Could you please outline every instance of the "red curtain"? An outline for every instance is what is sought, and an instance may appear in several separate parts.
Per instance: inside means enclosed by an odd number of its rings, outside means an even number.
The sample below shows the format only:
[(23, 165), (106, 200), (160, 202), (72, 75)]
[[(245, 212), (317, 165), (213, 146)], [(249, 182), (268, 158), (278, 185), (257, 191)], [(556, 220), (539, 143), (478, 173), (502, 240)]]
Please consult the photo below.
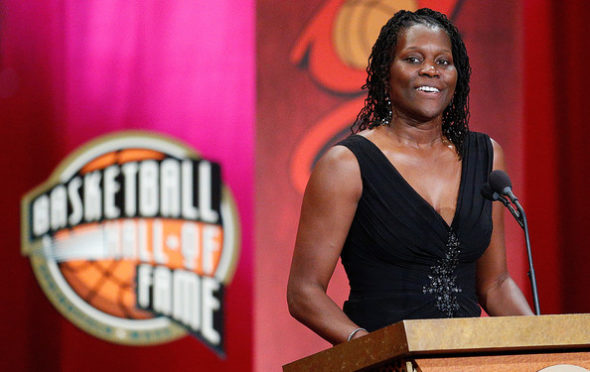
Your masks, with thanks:
[(590, 57), (590, 50), (587, 38), (589, 28), (590, 3), (582, 0), (570, 1), (526, 0), (523, 7), (524, 27), (524, 49), (523, 72), (524, 87), (526, 208), (528, 213), (540, 295), (542, 313), (559, 313), (590, 312), (590, 272), (588, 264), (590, 260), (587, 233), (590, 226), (588, 188), (590, 180), (589, 148), (586, 142), (587, 135), (585, 126), (590, 115), (590, 105), (586, 103), (590, 78), (585, 66)]

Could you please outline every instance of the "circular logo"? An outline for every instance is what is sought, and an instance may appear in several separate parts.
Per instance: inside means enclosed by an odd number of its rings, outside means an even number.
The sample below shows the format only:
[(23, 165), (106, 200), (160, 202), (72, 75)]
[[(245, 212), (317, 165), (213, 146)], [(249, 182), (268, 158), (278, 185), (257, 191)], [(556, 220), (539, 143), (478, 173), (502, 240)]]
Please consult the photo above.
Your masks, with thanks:
[(61, 163), (47, 181), (27, 194), (22, 201), (22, 252), (30, 258), (33, 270), (44, 292), (62, 314), (80, 328), (101, 339), (121, 344), (142, 345), (163, 343), (191, 334), (218, 352), (223, 352), (224, 338), (224, 288), (232, 278), (239, 251), (239, 225), (236, 207), (230, 192), (222, 183), (220, 165), (202, 158), (188, 146), (158, 134), (132, 131), (112, 134), (94, 140), (76, 151)]

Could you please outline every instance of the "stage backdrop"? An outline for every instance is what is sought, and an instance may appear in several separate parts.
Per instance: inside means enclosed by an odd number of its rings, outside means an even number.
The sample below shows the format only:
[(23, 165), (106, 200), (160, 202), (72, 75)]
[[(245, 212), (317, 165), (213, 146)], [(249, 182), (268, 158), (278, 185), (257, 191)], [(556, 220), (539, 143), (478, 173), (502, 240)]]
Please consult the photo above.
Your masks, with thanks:
[[(162, 1), (52, 1), (28, 2), (2, 1), (0, 72), (0, 97), (2, 156), (2, 240), (5, 255), (0, 264), (5, 277), (2, 305), (2, 370), (45, 371), (124, 371), (253, 370), (253, 210), (255, 70), (254, 41), (254, 1), (222, 0), (212, 2)], [(108, 254), (85, 245), (66, 246), (67, 240), (104, 227), (105, 243), (136, 236), (141, 242), (142, 226), (152, 233), (144, 246), (148, 258), (142, 257), (143, 285), (129, 267), (135, 255)], [(67, 178), (55, 177), (33, 195), (39, 209), (23, 207), (23, 213), (39, 211), (22, 225), (33, 223), (42, 234), (43, 197), (51, 197), (51, 231), (40, 240), (57, 238), (48, 251), (20, 253), (19, 244), (31, 248), (27, 233), (19, 243), (20, 198), (47, 180), (54, 173)], [(233, 261), (229, 259), (224, 287), (207, 277), (206, 251), (219, 251), (220, 227), (226, 228), (232, 223), (233, 234), (222, 239), (236, 238)], [(189, 206), (179, 218), (173, 209), (162, 209), (179, 195), (181, 163), (184, 187), (193, 181), (194, 190), (206, 190), (205, 199), (182, 193)], [(195, 274), (203, 273), (203, 287), (196, 286), (179, 306), (177, 296), (170, 297), (171, 273), (189, 286), (196, 283)], [(56, 169), (75, 149), (111, 132), (117, 136), (85, 148), (66, 161), (70, 166)], [(214, 217), (206, 228), (204, 210), (218, 217), (220, 187), (224, 189), (222, 200), (233, 212), (221, 212), (223, 223)], [(138, 175), (136, 213), (121, 202), (135, 192), (130, 174)], [(85, 202), (84, 223), (76, 229), (76, 190)], [(68, 211), (71, 236), (63, 229), (53, 234), (60, 215)], [(61, 180), (68, 189), (68, 207), (59, 209), (60, 191)], [(143, 307), (136, 301), (134, 289), (145, 288)], [(98, 201), (95, 218), (89, 216), (88, 199)], [(132, 228), (132, 234), (116, 235), (118, 223)], [(181, 309), (202, 310), (209, 307), (209, 319)], [(107, 319), (118, 327), (100, 328), (96, 319)], [(49, 280), (46, 273), (67, 279), (67, 285)], [(149, 134), (128, 133), (121, 138), (120, 130), (141, 129)], [(57, 285), (67, 294), (50, 298)], [(30, 262), (48, 259), (37, 267), (35, 277)], [(142, 331), (163, 323), (167, 326), (151, 333)], [(90, 254), (102, 254), (95, 262), (84, 260)], [(202, 214), (195, 218), (195, 204)], [(216, 328), (204, 330), (207, 322)], [(210, 254), (212, 266), (218, 261)]]
[[(380, 25), (397, 10), (429, 6), (449, 14), (462, 31), (473, 64), (471, 128), (488, 133), (503, 146), (514, 188), (528, 210), (543, 313), (590, 312), (587, 234), (589, 225), (587, 120), (590, 116), (586, 90), (590, 80), (583, 67), (590, 49), (585, 47), (590, 3), (583, 0), (556, 2), (551, 0), (499, 1), (453, 0), (314, 0), (294, 2), (221, 0), (208, 2), (164, 1), (93, 1), (51, 0), (32, 2), (5, 0), (0, 5), (0, 169), (2, 173), (0, 229), (4, 251), (0, 265), (2, 275), (1, 370), (28, 371), (135, 371), (234, 370), (279, 371), (282, 364), (330, 346), (288, 316), (285, 291), (303, 188), (316, 158), (345, 134), (360, 107), (366, 58)], [(88, 175), (92, 191), (107, 185), (109, 217), (118, 215), (112, 207), (127, 208), (121, 197), (128, 179), (121, 175), (124, 166), (141, 162), (164, 164), (187, 164), (198, 182), (202, 163), (204, 180), (211, 175), (235, 202), (232, 214), (237, 256), (223, 295), (224, 344), (221, 350), (178, 322), (174, 341), (136, 347), (95, 337), (85, 326), (67, 318), (68, 304), (45, 294), (53, 289), (30, 264), (37, 258), (59, 258), (34, 248), (55, 247), (42, 239), (30, 245), (20, 229), (34, 220), (21, 220), (23, 196), (53, 218), (43, 201), (63, 202), (63, 185), (80, 193), (76, 180)], [(135, 288), (128, 275), (121, 283), (119, 264), (101, 263), (69, 262), (61, 267), (75, 291), (84, 292), (74, 273), (88, 269), (99, 280), (87, 300), (112, 315), (162, 317), (166, 311), (143, 312), (152, 304), (129, 309)], [(509, 270), (530, 299), (523, 242), (516, 223), (506, 217)], [(105, 283), (123, 288), (114, 309), (95, 299)], [(347, 296), (347, 281), (340, 266), (328, 291), (341, 304)], [(56, 237), (63, 238), (63, 211), (74, 212), (72, 193), (68, 208), (55, 209), (55, 227), (37, 224), (40, 236), (53, 227)], [(177, 234), (165, 240), (167, 255), (184, 258), (173, 252), (179, 243)], [(129, 129), (149, 131), (144, 143), (126, 139), (147, 134), (120, 133)], [(89, 148), (105, 156), (87, 164)], [(102, 136), (113, 133), (123, 140), (114, 144)], [(150, 266), (158, 265), (152, 244)], [(97, 182), (96, 174), (109, 179), (108, 183)], [(138, 221), (149, 217), (129, 215)]]
[[(257, 329), (256, 349), (266, 352), (256, 356), (256, 365), (261, 370), (270, 370), (278, 365), (330, 346), (289, 316), (285, 299), (285, 290), (296, 231), (300, 204), (307, 179), (316, 159), (332, 145), (350, 133), (349, 128), (362, 105), (364, 94), (360, 89), (366, 77), (365, 70), (370, 49), (382, 25), (396, 10), (429, 7), (446, 13), (458, 26), (466, 43), (473, 70), (471, 88), (471, 130), (486, 132), (504, 147), (507, 165), (517, 193), (523, 195), (523, 129), (521, 65), (522, 53), (521, 26), (521, 9), (516, 2), (396, 0), (360, 1), (331, 0), (281, 3), (263, 0), (258, 2), (257, 65), (257, 144), (256, 203), (257, 271), (256, 282), (257, 304), (256, 318), (258, 323), (274, 318), (273, 327)], [(508, 216), (506, 222), (506, 237), (510, 271), (525, 293), (529, 293), (525, 272), (525, 256), (522, 235), (517, 224)], [(342, 267), (338, 265), (328, 291), (340, 305), (348, 295), (347, 283)]]

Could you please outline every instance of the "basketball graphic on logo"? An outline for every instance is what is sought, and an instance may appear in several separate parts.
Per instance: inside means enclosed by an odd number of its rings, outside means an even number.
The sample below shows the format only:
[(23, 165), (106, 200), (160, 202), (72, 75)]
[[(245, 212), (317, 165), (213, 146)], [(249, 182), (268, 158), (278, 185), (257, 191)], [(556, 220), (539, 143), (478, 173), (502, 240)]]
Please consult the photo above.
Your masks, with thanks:
[(136, 300), (134, 280), (136, 262), (129, 260), (101, 260), (97, 261), (76, 260), (59, 264), (61, 272), (68, 283), (81, 298), (93, 307), (116, 317), (134, 319), (145, 319), (154, 317), (150, 313), (136, 308)]
[(223, 298), (225, 285), (231, 280), (237, 259), (239, 227), (236, 208), (229, 190), (222, 185), (220, 166), (199, 156), (187, 146), (158, 135), (142, 132), (122, 132), (95, 140), (68, 157), (54, 172), (48, 181), (23, 197), (23, 222), (22, 227), (23, 253), (29, 256), (36, 276), (51, 301), (72, 322), (93, 335), (114, 342), (128, 344), (155, 344), (170, 341), (190, 333), (218, 352), (223, 352)]
[[(74, 260), (60, 262), (59, 267), (61, 272), (66, 280), (78, 295), (91, 306), (113, 316), (132, 319), (143, 319), (152, 318), (153, 314), (136, 308), (135, 282), (135, 267), (138, 261), (126, 259), (106, 259), (102, 260)], [(109, 153), (101, 156), (94, 160), (83, 168), (79, 174), (83, 174), (103, 169), (116, 163), (120, 165), (131, 161), (154, 160), (162, 160), (166, 154), (154, 151), (133, 149)], [(86, 227), (77, 227), (81, 230)]]

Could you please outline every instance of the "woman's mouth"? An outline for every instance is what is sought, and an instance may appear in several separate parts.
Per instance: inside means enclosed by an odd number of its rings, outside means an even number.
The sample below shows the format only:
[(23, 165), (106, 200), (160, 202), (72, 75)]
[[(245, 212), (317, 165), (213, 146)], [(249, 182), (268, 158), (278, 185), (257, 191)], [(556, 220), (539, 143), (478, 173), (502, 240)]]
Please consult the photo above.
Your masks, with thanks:
[(430, 86), (420, 86), (415, 89), (417, 90), (425, 92), (434, 93), (439, 93), (440, 91), (438, 88)]

